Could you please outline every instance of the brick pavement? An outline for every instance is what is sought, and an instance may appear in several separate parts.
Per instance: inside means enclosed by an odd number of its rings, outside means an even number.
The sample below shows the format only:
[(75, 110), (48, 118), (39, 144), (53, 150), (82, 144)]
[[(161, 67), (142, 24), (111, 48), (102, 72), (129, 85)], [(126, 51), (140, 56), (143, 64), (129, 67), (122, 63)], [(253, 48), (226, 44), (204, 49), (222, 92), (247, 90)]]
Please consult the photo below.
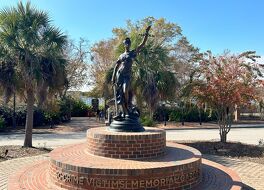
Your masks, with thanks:
[(252, 162), (244, 161), (238, 159), (234, 159), (230, 158), (217, 156), (211, 155), (203, 155), (204, 158), (208, 159), (221, 164), (237, 172), (245, 186), (247, 186), (243, 189), (248, 190), (254, 190), (252, 189), (260, 190), (264, 190), (264, 165)]
[(6, 161), (2, 162), (0, 162), (0, 190), (5, 190), (7, 189), (7, 185), (8, 177), (16, 171), (31, 163), (35, 162), (35, 161), (48, 159), (48, 157), (45, 153), (44, 155), (35, 156), (31, 157), (20, 158)]
[[(251, 162), (228, 158), (224, 157), (208, 155), (204, 155), (205, 158), (219, 163), (232, 169), (238, 173), (246, 187), (245, 186), (244, 190), (264, 190), (264, 165)], [(0, 163), (0, 190), (6, 190), (7, 188), (7, 184), (8, 176), (28, 164), (36, 161), (39, 160), (48, 159), (47, 155), (41, 155), (39, 156), (29, 157), (16, 159), (5, 161)]]

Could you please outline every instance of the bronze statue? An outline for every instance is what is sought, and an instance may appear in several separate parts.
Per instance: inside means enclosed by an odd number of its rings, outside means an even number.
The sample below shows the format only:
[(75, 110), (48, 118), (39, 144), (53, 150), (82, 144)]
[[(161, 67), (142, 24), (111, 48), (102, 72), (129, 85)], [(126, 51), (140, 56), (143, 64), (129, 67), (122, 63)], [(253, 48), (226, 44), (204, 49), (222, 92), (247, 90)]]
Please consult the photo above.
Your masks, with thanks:
[[(114, 122), (110, 125), (110, 129), (116, 126), (118, 120), (118, 125), (122, 125), (121, 127), (129, 128), (129, 130), (119, 130), (122, 131), (135, 131), (127, 126), (132, 124), (133, 122), (135, 126), (135, 119), (138, 119), (139, 115), (139, 111), (132, 105), (132, 99), (133, 93), (131, 87), (131, 73), (133, 61), (144, 46), (148, 38), (151, 26), (148, 26), (145, 31), (143, 40), (139, 46), (135, 50), (130, 50), (131, 42), (130, 38), (126, 38), (123, 42), (125, 48), (125, 52), (120, 55), (115, 65), (112, 77), (112, 82), (114, 86), (115, 99), (116, 105), (117, 110), (117, 105), (122, 107), (122, 112), (116, 113), (116, 116), (114, 118)], [(138, 129), (138, 131), (143, 131), (141, 130), (145, 128), (141, 127), (142, 129)]]
[(112, 78), (113, 85), (116, 85), (116, 93), (115, 95), (117, 104), (122, 106), (123, 116), (128, 115), (132, 112), (132, 94), (133, 94), (131, 90), (131, 72), (133, 60), (136, 58), (137, 54), (141, 51), (145, 44), (148, 38), (149, 32), (151, 26), (148, 26), (144, 35), (144, 38), (141, 44), (134, 50), (130, 50), (131, 42), (130, 38), (126, 38), (123, 42), (123, 43), (125, 47), (125, 52), (119, 56), (115, 66)]

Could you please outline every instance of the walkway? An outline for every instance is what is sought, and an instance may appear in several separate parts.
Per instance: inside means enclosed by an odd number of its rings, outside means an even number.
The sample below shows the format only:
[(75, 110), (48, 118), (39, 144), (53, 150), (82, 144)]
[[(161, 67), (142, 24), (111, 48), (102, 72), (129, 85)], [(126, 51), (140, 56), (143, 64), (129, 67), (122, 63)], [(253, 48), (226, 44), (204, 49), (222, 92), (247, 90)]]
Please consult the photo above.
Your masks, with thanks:
[[(243, 183), (245, 184), (245, 188), (242, 190), (264, 190), (264, 165), (259, 164), (251, 162), (243, 161), (237, 159), (233, 159), (224, 157), (208, 155), (203, 156), (207, 159), (214, 161), (230, 168), (238, 173), (241, 178)], [(14, 172), (20, 169), (26, 165), (33, 162), (37, 160), (46, 159), (48, 159), (47, 155), (42, 155), (40, 156), (30, 157), (11, 160), (6, 161), (0, 163), (0, 190), (6, 190), (7, 188), (7, 184), (8, 176)]]
[[(84, 142), (86, 137), (86, 130), (92, 127), (97, 127), (104, 126), (103, 122), (100, 123), (95, 120), (95, 118), (73, 118), (71, 122), (63, 125), (59, 125), (54, 129), (35, 129), (33, 136), (33, 146), (38, 147), (52, 147), (52, 148), (64, 145)], [(183, 129), (179, 127), (174, 129), (167, 129), (167, 140), (175, 141), (180, 140), (180, 141), (185, 140), (200, 141), (219, 140), (219, 133), (218, 129), (209, 129), (204, 125), (206, 129), (192, 128)], [(228, 140), (233, 141), (238, 141), (244, 143), (257, 145), (260, 139), (264, 139), (264, 127), (256, 127), (249, 128), (232, 128), (228, 135)], [(24, 132), (22, 129), (21, 131), (8, 133), (4, 134), (0, 132), (0, 146), (5, 145), (22, 145), (24, 138)], [(208, 124), (209, 127), (213, 124)]]
[[(86, 135), (86, 130), (91, 127), (96, 127), (104, 125), (95, 121), (95, 119), (87, 118), (73, 118), (73, 121), (65, 126), (59, 126), (55, 129), (48, 129), (38, 130), (38, 132), (33, 135), (33, 145), (36, 146), (57, 147), (63, 145), (75, 143), (84, 142)], [(232, 169), (238, 173), (244, 183), (247, 184), (246, 190), (250, 190), (255, 189), (260, 190), (264, 190), (264, 165), (240, 160), (223, 157), (208, 155), (204, 155), (205, 158), (219, 163)], [(167, 140), (204, 140), (217, 139), (219, 138), (217, 129), (190, 129), (186, 130), (167, 130)], [(27, 164), (40, 159), (47, 159), (46, 155), (10, 160), (4, 162), (0, 162), (0, 190), (6, 189), (7, 179), (9, 175)], [(260, 138), (264, 139), (264, 128), (238, 128), (232, 129), (228, 137), (229, 140), (237, 140), (246, 143), (257, 144)], [(0, 132), (0, 145), (9, 145), (11, 144), (18, 145), (23, 143), (24, 136), (23, 132), (2, 135)]]
[(223, 157), (211, 155), (204, 155), (205, 158), (213, 161), (223, 165), (237, 172), (237, 173), (240, 177), (243, 183), (246, 184), (245, 188), (242, 190), (255, 190), (253, 189), (260, 190), (264, 190), (264, 165), (256, 163), (246, 161), (242, 161), (242, 160)]

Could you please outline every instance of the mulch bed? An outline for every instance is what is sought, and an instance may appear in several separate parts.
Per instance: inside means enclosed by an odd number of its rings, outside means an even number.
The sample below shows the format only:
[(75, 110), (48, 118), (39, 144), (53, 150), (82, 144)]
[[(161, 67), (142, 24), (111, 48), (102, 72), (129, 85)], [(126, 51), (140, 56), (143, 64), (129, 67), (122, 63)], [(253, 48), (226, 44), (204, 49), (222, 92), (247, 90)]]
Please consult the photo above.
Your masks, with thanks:
[(197, 149), (203, 154), (209, 154), (213, 155), (222, 156), (239, 159), (241, 160), (245, 160), (257, 163), (264, 164), (264, 146), (258, 146), (246, 144), (244, 144), (237, 142), (229, 142), (225, 143), (210, 141), (184, 141), (178, 142), (177, 140), (177, 143), (186, 144), (184, 145), (190, 146)]
[(52, 149), (44, 148), (34, 148), (36, 147), (30, 148), (24, 148), (20, 146), (9, 145), (7, 146), (0, 146), (0, 162), (16, 158), (26, 157), (49, 153), (51, 150)]

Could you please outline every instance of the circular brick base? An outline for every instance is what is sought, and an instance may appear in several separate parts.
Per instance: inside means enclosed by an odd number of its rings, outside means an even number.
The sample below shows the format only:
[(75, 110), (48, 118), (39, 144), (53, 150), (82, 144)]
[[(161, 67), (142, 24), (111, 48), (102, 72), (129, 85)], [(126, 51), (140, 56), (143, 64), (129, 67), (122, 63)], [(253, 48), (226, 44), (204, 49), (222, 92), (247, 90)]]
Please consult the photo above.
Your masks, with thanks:
[[(49, 161), (43, 160), (45, 161), (39, 161), (24, 168), (20, 170), (11, 176), (10, 177), (8, 183), (8, 190), (23, 190), (27, 189), (36, 190), (59, 190), (66, 189), (54, 185), (50, 182), (49, 177)], [(202, 163), (201, 168), (202, 172), (201, 176), (202, 176), (200, 184), (193, 189), (197, 190), (242, 190), (242, 183), (238, 175), (231, 170), (225, 167), (214, 162), (209, 161), (202, 158)], [(83, 190), (80, 187), (79, 190)], [(154, 190), (159, 188), (153, 188)]]
[(153, 158), (158, 157), (164, 155), (166, 144), (166, 137), (165, 130), (150, 127), (146, 127), (144, 132), (117, 132), (109, 131), (109, 129), (105, 127), (99, 128), (92, 128), (87, 131), (87, 151), (92, 154), (100, 156), (113, 158), (132, 159), (138, 159)]
[(58, 148), (50, 153), (50, 168), (49, 172), (50, 180), (56, 185), (68, 189), (80, 188), (85, 189), (166, 189), (177, 189), (181, 188), (188, 189), (198, 184), (200, 180), (200, 174), (201, 156), (200, 152), (193, 148), (178, 144), (173, 143), (169, 143), (166, 148), (166, 153), (163, 157), (141, 160), (128, 160), (103, 157), (90, 154), (85, 148), (87, 146), (84, 142), (83, 144), (74, 145)]
[(198, 150), (184, 145), (173, 143), (166, 143), (166, 135), (164, 130), (153, 128), (148, 128), (143, 132), (139, 133), (129, 132), (115, 132), (109, 131), (105, 128), (95, 128), (87, 130), (87, 143), (71, 145), (55, 149), (50, 154), (50, 160), (35, 163), (21, 170), (9, 179), (9, 189), (13, 190), (32, 189), (50, 189), (54, 190), (65, 189), (71, 190), (75, 189), (82, 190), (183, 190), (193, 189), (200, 190), (232, 190), (239, 190), (241, 182), (237, 175), (230, 170), (218, 164), (206, 161), (201, 165), (201, 154)]

